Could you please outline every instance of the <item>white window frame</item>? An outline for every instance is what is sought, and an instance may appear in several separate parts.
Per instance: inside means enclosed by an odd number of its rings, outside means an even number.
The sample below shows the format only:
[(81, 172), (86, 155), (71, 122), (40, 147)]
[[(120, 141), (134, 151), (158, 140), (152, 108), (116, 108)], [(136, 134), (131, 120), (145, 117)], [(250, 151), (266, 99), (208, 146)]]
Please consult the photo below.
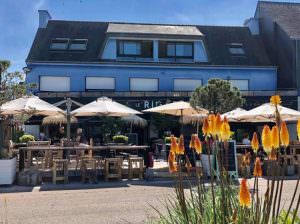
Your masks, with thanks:
[[(198, 87), (203, 85), (203, 83), (202, 79), (186, 78), (174, 78), (173, 81), (173, 87), (174, 91), (193, 91)], [(194, 81), (199, 82), (200, 80), (200, 85), (197, 85), (194, 89), (190, 88), (178, 88), (180, 87), (176, 85), (177, 80), (179, 82), (186, 82), (184, 81), (192, 82), (196, 82)]]
[[(86, 76), (85, 81), (85, 86), (86, 90), (115, 90), (116, 81), (115, 77), (96, 76)], [(102, 80), (107, 82), (108, 81), (112, 81), (112, 86), (108, 85), (105, 85), (102, 87), (99, 86), (98, 88), (91, 88), (88, 86), (89, 82), (88, 79), (94, 79), (94, 82), (98, 81), (97, 80), (97, 78), (99, 82), (102, 78)]]
[[(71, 89), (71, 78), (68, 76), (57, 76), (41, 75), (39, 78), (39, 90), (43, 92), (69, 92)], [(67, 88), (63, 89), (47, 89), (49, 83), (47, 84), (43, 84), (43, 78), (53, 79), (57, 79), (62, 78), (66, 80), (67, 80)], [(57, 87), (57, 84), (61, 84), (62, 82), (58, 80), (54, 81)], [(50, 80), (46, 81), (49, 82), (49, 81)]]
[[(240, 91), (249, 91), (250, 83), (249, 84), (249, 79), (232, 79), (228, 80), (231, 84), (233, 87), (237, 87)], [(246, 85), (248, 86), (245, 88), (241, 88), (237, 85), (234, 85), (234, 82), (243, 82), (246, 81), (247, 83)]]
[[(132, 77), (132, 79), (131, 77), (129, 81), (130, 87), (130, 91), (137, 92), (154, 92), (159, 91), (159, 79), (157, 78), (144, 78), (136, 77)], [(144, 87), (146, 86), (140, 86), (142, 87), (135, 88), (136, 84), (134, 86), (133, 83), (135, 81), (139, 80), (137, 81), (143, 81), (143, 83), (150, 83), (151, 81), (155, 81), (156, 83), (156, 87), (154, 88), (150, 88), (148, 89)]]

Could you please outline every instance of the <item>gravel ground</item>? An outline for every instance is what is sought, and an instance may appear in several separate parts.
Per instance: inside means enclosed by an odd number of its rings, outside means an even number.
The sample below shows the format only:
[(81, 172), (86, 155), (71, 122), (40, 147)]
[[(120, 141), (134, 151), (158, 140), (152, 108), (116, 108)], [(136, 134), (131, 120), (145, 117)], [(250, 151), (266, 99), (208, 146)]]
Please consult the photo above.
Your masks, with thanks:
[[(156, 215), (150, 205), (154, 206), (160, 210), (163, 210), (161, 201), (169, 195), (173, 193), (173, 181), (154, 181), (150, 182), (142, 181), (124, 181), (122, 182), (102, 183), (95, 185), (86, 185), (74, 183), (66, 185), (57, 185), (47, 184), (43, 186), (34, 188), (24, 187), (16, 187), (18, 186), (0, 188), (0, 214), (3, 221), (4, 218), (4, 199), (7, 199), (7, 218), (9, 224), (54, 224), (59, 223), (68, 224), (121, 223), (146, 223)], [(287, 180), (285, 183), (282, 202), (285, 204), (291, 199), (296, 182), (295, 180)], [(266, 186), (266, 180), (260, 179), (261, 188)]]

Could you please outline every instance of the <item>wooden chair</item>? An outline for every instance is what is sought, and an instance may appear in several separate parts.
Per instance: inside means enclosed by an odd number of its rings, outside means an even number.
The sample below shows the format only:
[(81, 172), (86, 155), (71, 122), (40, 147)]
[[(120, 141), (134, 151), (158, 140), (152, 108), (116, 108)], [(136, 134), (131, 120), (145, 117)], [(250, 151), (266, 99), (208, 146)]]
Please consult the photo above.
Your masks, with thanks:
[(106, 158), (105, 161), (105, 181), (108, 181), (108, 179), (113, 178), (117, 178), (119, 181), (122, 177), (122, 160), (119, 158)]
[(85, 183), (86, 179), (90, 180), (89, 181), (89, 183), (97, 183), (97, 160), (92, 158), (85, 158), (81, 159), (81, 178), (83, 183)]
[(128, 164), (128, 178), (130, 181), (133, 177), (134, 171), (137, 171), (139, 178), (139, 179), (143, 179), (144, 165), (144, 159), (141, 157), (129, 157)]
[[(36, 157), (35, 156), (36, 161), (36, 165), (39, 167), (45, 167), (45, 166), (44, 162), (46, 161), (45, 156), (47, 153), (43, 151), (38, 151)], [(38, 149), (39, 146), (50, 146), (50, 141), (29, 141), (28, 143), (27, 141), (27, 146), (30, 147), (36, 147)], [(27, 152), (27, 168), (30, 168), (32, 164), (32, 156), (33, 158), (32, 151), (30, 150), (28, 151)]]
[(103, 174), (104, 169), (105, 165), (105, 161), (103, 157), (101, 156), (93, 156), (93, 159), (97, 160), (96, 161), (96, 167), (99, 172), (98, 172), (100, 175)]
[(53, 169), (52, 167), (53, 173), (53, 184), (56, 184), (57, 181), (61, 181), (63, 180), (65, 184), (68, 183), (68, 160), (66, 159), (54, 159), (53, 162)]

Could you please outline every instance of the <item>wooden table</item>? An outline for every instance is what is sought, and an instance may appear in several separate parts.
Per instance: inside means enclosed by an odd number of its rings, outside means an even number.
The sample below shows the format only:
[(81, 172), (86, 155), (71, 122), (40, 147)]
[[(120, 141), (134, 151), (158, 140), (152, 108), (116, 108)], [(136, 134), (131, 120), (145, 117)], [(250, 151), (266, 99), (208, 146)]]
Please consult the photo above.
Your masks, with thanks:
[(26, 153), (28, 158), (27, 165), (29, 167), (30, 167), (32, 160), (31, 155), (33, 151), (43, 151), (45, 152), (50, 150), (51, 152), (56, 151), (63, 150), (65, 155), (68, 155), (70, 151), (74, 151), (91, 150), (97, 152), (102, 151), (106, 151), (107, 155), (111, 151), (118, 152), (125, 151), (129, 151), (134, 153), (138, 153), (142, 151), (144, 153), (140, 153), (145, 157), (147, 156), (146, 152), (148, 151), (149, 147), (149, 146), (142, 145), (144, 146), (126, 145), (119, 145), (97, 146), (68, 146), (68, 147), (49, 145), (51, 146), (36, 146), (20, 147), (19, 150), (20, 159), (19, 160), (19, 170), (23, 170), (25, 166), (25, 155)]

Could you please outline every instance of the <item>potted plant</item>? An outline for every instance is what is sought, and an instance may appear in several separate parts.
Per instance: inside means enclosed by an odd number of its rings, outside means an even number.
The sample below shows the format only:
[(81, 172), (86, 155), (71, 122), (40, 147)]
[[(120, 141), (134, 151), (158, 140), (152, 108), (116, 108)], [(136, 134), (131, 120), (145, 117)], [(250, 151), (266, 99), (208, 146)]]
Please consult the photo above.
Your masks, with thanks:
[(16, 158), (14, 155), (10, 156), (9, 155), (8, 151), (4, 149), (3, 148), (0, 152), (0, 185), (9, 185), (13, 183), (15, 179), (16, 175)]
[(22, 143), (26, 143), (30, 141), (35, 141), (35, 137), (31, 135), (27, 134), (25, 134), (19, 138), (19, 141)]
[(119, 144), (127, 144), (128, 142), (128, 137), (123, 135), (115, 135), (117, 136), (113, 136), (113, 142)]

